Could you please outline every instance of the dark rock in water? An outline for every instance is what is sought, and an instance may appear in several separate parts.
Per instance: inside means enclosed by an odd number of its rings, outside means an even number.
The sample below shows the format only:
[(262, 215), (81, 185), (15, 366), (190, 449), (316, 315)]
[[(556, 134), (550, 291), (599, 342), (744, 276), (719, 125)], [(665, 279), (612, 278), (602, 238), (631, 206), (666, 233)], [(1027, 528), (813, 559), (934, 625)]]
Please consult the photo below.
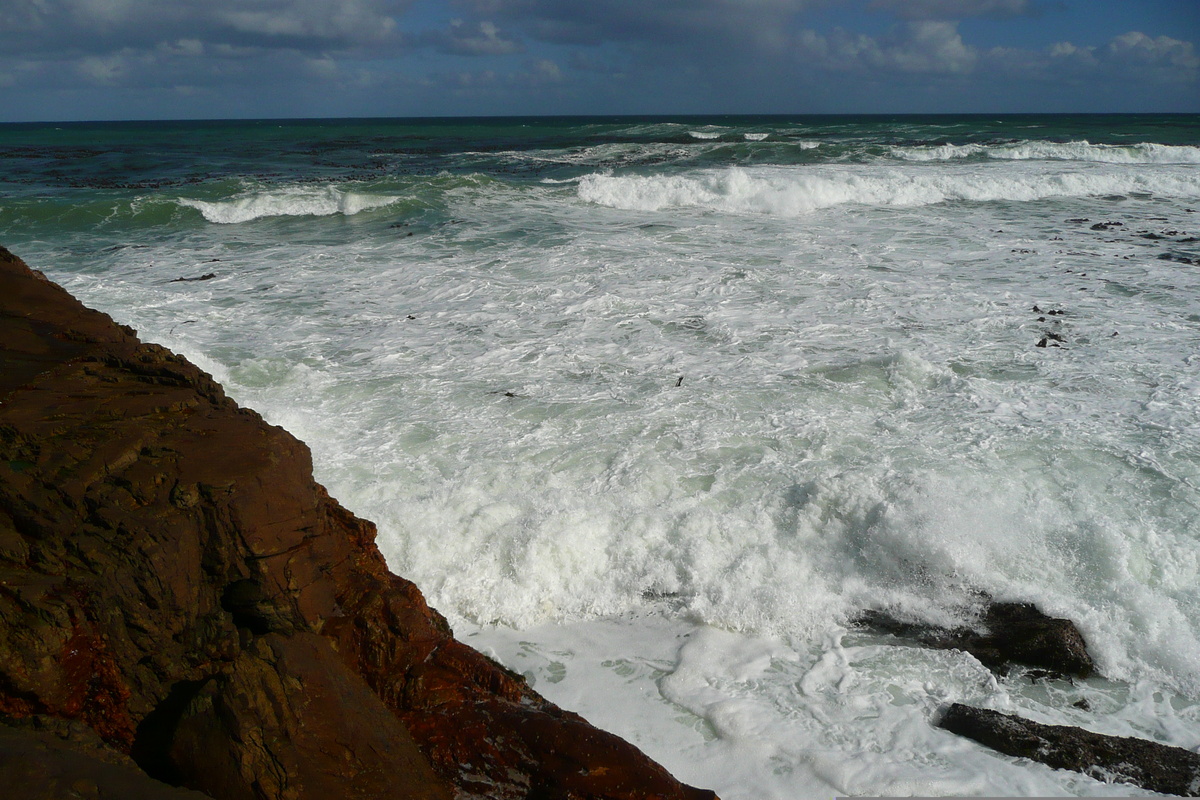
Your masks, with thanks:
[(1035, 347), (1043, 348), (1047, 347), (1048, 343), (1048, 338), (1044, 336), (1036, 343)]
[(1181, 748), (1142, 739), (1099, 734), (1076, 727), (1041, 724), (1016, 716), (955, 703), (949, 707), (937, 724), (941, 728), (973, 740), (1007, 755), (1028, 758), (1058, 769), (1070, 769), (1106, 781), (1114, 778), (1160, 793), (1185, 796), (1200, 796), (1200, 754)]
[(1124, 223), (1120, 222), (1113, 222), (1109, 222), (1097, 223), (1091, 226), (1091, 230), (1102, 231), (1115, 227), (1123, 227)]
[(216, 273), (208, 273), (206, 274), (194, 277), (182, 277), (174, 279), (168, 282), (193, 282), (210, 280), (217, 277)]
[(1075, 223), (1086, 223), (1090, 221), (1088, 218), (1071, 218), (1066, 220), (1066, 222)]
[[(1049, 617), (1029, 603), (994, 602), (990, 600), (979, 619), (978, 628), (961, 628), (949, 629), (921, 622), (903, 621), (881, 610), (866, 610), (857, 618), (857, 623), (874, 630), (916, 640), (923, 645), (938, 649), (959, 649), (972, 654), (988, 668), (1003, 674), (1016, 664), (1043, 669), (1057, 675), (1088, 677), (1096, 671), (1081, 634), (1070, 620)], [(1046, 347), (1044, 338), (1037, 346)]]
[(1200, 265), (1200, 259), (1194, 258), (1172, 253), (1161, 253), (1158, 257), (1159, 260), (1164, 260), (1191, 265)]

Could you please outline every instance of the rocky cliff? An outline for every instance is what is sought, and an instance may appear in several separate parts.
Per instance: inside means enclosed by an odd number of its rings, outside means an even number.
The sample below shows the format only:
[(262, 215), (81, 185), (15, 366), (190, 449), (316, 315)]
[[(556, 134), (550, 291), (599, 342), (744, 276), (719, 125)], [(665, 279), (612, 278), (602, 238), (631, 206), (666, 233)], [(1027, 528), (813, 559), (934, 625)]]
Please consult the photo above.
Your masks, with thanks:
[(714, 794), (682, 785), (631, 745), (534, 694), (523, 679), (455, 640), (445, 621), (411, 583), (389, 572), (374, 543), (374, 526), (343, 509), (312, 477), (310, 454), (301, 442), (230, 400), (211, 378), (176, 354), (137, 339), (135, 332), (90, 309), (0, 247), (0, 723), (0, 779), (19, 797), (111, 797), (314, 798), (713, 798)]

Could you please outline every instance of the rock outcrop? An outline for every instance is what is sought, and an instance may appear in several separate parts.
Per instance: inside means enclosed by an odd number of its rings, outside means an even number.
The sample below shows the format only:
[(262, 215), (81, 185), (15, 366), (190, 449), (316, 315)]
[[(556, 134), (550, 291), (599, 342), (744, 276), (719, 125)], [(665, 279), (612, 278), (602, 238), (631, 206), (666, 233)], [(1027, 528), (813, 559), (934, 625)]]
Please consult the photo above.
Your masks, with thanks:
[(856, 623), (877, 631), (915, 640), (925, 646), (937, 649), (959, 649), (970, 653), (991, 670), (1005, 672), (1015, 664), (1026, 665), (1055, 676), (1089, 677), (1096, 670), (1081, 633), (1071, 620), (1050, 617), (1028, 603), (997, 602), (985, 597), (985, 606), (976, 627), (948, 629), (924, 623), (905, 621), (883, 611), (867, 610), (859, 616)]
[[(0, 780), (83, 786), (82, 797), (188, 797), (182, 786), (221, 800), (339, 798), (594, 798), (707, 800), (713, 793), (684, 786), (631, 745), (536, 695), (523, 679), (458, 642), (413, 584), (389, 572), (374, 543), (375, 527), (345, 510), (313, 481), (309, 451), (300, 441), (233, 402), (206, 373), (76, 300), (0, 247), (0, 719), (1, 751), (29, 753), (18, 761), (0, 759)], [(87, 733), (84, 737), (47, 734), (56, 725)], [(18, 797), (64, 796), (47, 790)]]
[(1161, 793), (1186, 796), (1200, 796), (1200, 755), (1185, 749), (1138, 738), (1105, 735), (1070, 726), (1045, 725), (1016, 716), (955, 703), (946, 710), (938, 724), (946, 730), (967, 737), (1008, 755), (1032, 759), (1055, 768), (1072, 770), (1088, 774), (1101, 780), (1119, 780)]

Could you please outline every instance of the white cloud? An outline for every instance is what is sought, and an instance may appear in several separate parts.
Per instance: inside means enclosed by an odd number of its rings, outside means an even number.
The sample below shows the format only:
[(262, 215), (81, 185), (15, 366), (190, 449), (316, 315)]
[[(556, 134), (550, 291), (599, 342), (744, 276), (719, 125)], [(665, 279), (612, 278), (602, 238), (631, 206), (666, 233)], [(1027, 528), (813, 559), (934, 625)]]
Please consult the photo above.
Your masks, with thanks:
[(1105, 49), (1105, 55), (1115, 60), (1149, 66), (1168, 66), (1184, 70), (1196, 71), (1200, 66), (1200, 61), (1191, 42), (1187, 42), (1164, 36), (1152, 38), (1141, 32), (1132, 31), (1113, 39)]
[(471, 56), (496, 55), (504, 55), (523, 51), (523, 47), (519, 42), (504, 37), (497, 26), (493, 22), (485, 21), (474, 23), (465, 23), (460, 19), (451, 20), (448, 30), (427, 33), (422, 37), (422, 41), (433, 46), (446, 53)]
[(76, 66), (78, 73), (86, 80), (93, 83), (105, 85), (110, 85), (115, 83), (129, 72), (130, 66), (126, 54), (114, 54), (106, 56), (90, 56), (82, 58)]
[[(1096, 47), (1080, 47), (1068, 42), (1058, 42), (1050, 47), (1048, 53), (1051, 60), (1058, 63), (1054, 65), (1060, 68), (1066, 64), (1075, 69), (1092, 69), (1098, 66), (1099, 62), (1095, 55)], [(1027, 52), (1024, 56), (1027, 61), (1034, 62), (1044, 66), (1051, 66)]]
[(952, 22), (926, 21), (913, 23), (908, 26), (907, 35), (898, 43), (884, 50), (883, 66), (896, 68), (906, 72), (924, 73), (965, 74), (972, 71), (978, 58), (977, 50), (966, 45), (957, 30), (957, 24)]
[(886, 36), (878, 38), (837, 30), (827, 37), (810, 30), (802, 31), (795, 40), (798, 52), (808, 59), (832, 70), (864, 72), (875, 71), (917, 74), (963, 75), (972, 73), (979, 59), (978, 50), (964, 43), (957, 29), (957, 23), (940, 21), (919, 21), (899, 26)]
[(195, 57), (203, 55), (204, 51), (204, 43), (197, 39), (179, 39), (174, 42), (160, 42), (155, 49), (157, 53), (164, 56)]
[(1113, 38), (1105, 46), (1078, 46), (1070, 42), (1058, 42), (1047, 49), (1043, 58), (1036, 53), (1025, 53), (1026, 63), (1038, 65), (1037, 78), (1043, 81), (1082, 81), (1101, 80), (1126, 84), (1141, 82), (1172, 83), (1200, 80), (1200, 59), (1193, 43), (1164, 36), (1153, 38), (1134, 30)]
[(545, 82), (560, 82), (564, 79), (561, 70), (557, 64), (549, 60), (543, 59), (536, 62), (533, 67), (533, 74), (536, 79)]
[(306, 71), (314, 77), (325, 79), (331, 78), (338, 75), (339, 69), (335, 60), (327, 55), (317, 58), (310, 58), (305, 60)]

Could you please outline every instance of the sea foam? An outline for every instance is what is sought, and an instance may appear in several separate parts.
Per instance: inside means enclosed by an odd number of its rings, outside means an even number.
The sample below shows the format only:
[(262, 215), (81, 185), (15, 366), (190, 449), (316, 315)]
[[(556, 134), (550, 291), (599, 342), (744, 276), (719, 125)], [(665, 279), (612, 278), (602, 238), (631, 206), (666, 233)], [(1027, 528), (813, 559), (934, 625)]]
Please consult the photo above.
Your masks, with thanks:
[(1042, 168), (990, 170), (979, 164), (935, 171), (874, 166), (821, 166), (800, 168), (778, 167), (709, 169), (669, 175), (588, 175), (580, 182), (578, 192), (582, 200), (621, 209), (649, 211), (691, 207), (730, 212), (793, 216), (818, 209), (847, 204), (874, 206), (919, 207), (950, 201), (1029, 201), (1051, 198), (1090, 197), (1138, 192), (1173, 197), (1200, 197), (1200, 175), (1193, 170), (1148, 173), (1129, 169)]
[(1127, 145), (1093, 144), (1083, 140), (1070, 142), (1025, 141), (1001, 144), (980, 144), (892, 147), (891, 153), (901, 159), (913, 161), (948, 161), (975, 157), (1008, 160), (1056, 160), (1124, 164), (1200, 164), (1200, 147), (1166, 145), (1154, 143), (1142, 143)]

